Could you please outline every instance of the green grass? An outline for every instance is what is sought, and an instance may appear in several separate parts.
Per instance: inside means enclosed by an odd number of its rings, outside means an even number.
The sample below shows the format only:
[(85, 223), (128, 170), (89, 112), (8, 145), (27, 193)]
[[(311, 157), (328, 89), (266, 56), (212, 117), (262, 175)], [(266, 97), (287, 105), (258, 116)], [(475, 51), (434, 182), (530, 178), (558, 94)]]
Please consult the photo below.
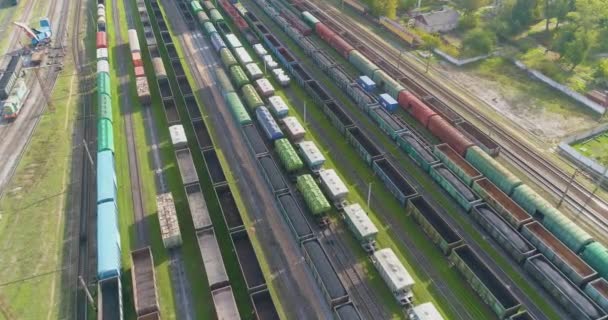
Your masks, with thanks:
[[(0, 308), (4, 312), (0, 318), (7, 317), (25, 319), (63, 318), (71, 307), (66, 285), (62, 280), (64, 270), (62, 263), (68, 253), (62, 250), (67, 237), (65, 225), (69, 208), (70, 182), (72, 151), (72, 131), (79, 104), (78, 83), (75, 78), (74, 61), (66, 55), (64, 70), (60, 73), (51, 97), (54, 107), (54, 112), (47, 111), (41, 115), (40, 121), (10, 183), (6, 187), (7, 192), (0, 202)], [(87, 46), (91, 54), (91, 43), (88, 36)]]
[[(440, 193), (436, 183), (425, 173), (420, 169), (401, 151), (397, 151), (397, 147), (360, 111), (350, 103), (345, 103), (357, 116), (372, 134), (372, 139), (379, 145), (384, 146), (386, 151), (391, 153), (406, 170), (431, 196), (430, 202), (434, 202), (445, 209), (456, 221), (494, 261), (503, 268), (509, 276), (537, 305), (549, 318), (558, 318), (556, 313), (532, 287), (523, 276), (520, 271), (515, 269), (508, 264), (505, 258), (489, 245), (482, 234), (473, 228), (470, 220), (460, 214), (454, 201)], [(422, 234), (418, 227), (413, 224), (413, 220), (406, 218), (397, 212), (403, 212), (403, 208), (392, 211), (387, 214), (394, 214), (403, 224), (404, 228), (411, 231), (415, 242), (425, 253), (429, 254), (441, 273), (452, 277), (448, 282), (455, 292), (462, 293), (463, 302), (467, 305), (478, 305), (479, 298), (474, 295), (470, 296), (466, 294), (471, 289), (460, 280), (453, 277), (460, 275), (453, 270), (442, 270), (446, 265), (446, 260), (440, 255), (434, 256), (434, 251), (430, 248), (429, 241)], [(277, 38), (289, 46), (297, 57), (306, 64), (313, 65), (309, 58), (305, 57), (302, 51), (276, 27), (268, 23), (268, 18), (253, 4), (254, 11), (271, 29)], [(321, 80), (330, 90), (338, 98), (344, 97), (341, 92), (335, 93), (340, 90), (333, 85), (331, 80), (322, 74), (315, 68), (309, 68), (313, 73), (314, 77)], [(358, 165), (354, 162), (353, 166), (359, 176), (364, 177), (372, 173), (360, 160)], [(336, 132), (336, 136), (330, 139), (347, 145)], [(356, 155), (346, 159), (359, 159)], [(348, 152), (346, 149), (339, 152)], [(408, 252), (402, 248), (402, 252)]]
[(604, 133), (593, 137), (592, 138), (581, 141), (574, 144), (572, 146), (584, 155), (599, 162), (604, 165), (608, 165), (608, 133)]

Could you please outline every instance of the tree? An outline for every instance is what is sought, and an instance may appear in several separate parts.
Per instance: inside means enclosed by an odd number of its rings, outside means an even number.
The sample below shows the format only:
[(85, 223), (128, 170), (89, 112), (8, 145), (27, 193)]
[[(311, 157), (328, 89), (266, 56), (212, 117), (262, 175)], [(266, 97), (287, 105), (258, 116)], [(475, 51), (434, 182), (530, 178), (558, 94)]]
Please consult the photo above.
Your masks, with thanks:
[(463, 41), (463, 47), (472, 52), (476, 54), (488, 54), (493, 50), (496, 43), (496, 38), (494, 34), (486, 30), (478, 29), (474, 29), (467, 33)]
[(571, 71), (575, 69), (578, 65), (586, 60), (591, 47), (594, 42), (598, 32), (592, 31), (588, 32), (583, 28), (572, 23), (567, 25), (567, 27), (563, 28), (559, 31), (553, 44), (553, 49), (560, 54), (560, 60), (566, 60), (571, 65)]
[(484, 0), (460, 0), (459, 3), (463, 10), (468, 14), (469, 14), (475, 11), (484, 5), (485, 5), (486, 1)]
[(599, 84), (600, 85), (604, 87), (608, 87), (608, 59), (602, 59), (598, 64), (595, 71), (594, 76)]
[(513, 31), (519, 32), (533, 23), (535, 18), (537, 7), (537, 0), (517, 0), (514, 5), (511, 12), (511, 20)]
[(395, 19), (396, 17), (396, 13), (398, 4), (398, 0), (386, 0), (385, 11), (385, 16), (389, 18), (390, 19)]
[(440, 44), (441, 42), (440, 37), (434, 34), (425, 34), (421, 37), (423, 43), (422, 47), (423, 49), (428, 51), (427, 62), (426, 66), (425, 73), (429, 71), (428, 70), (430, 65), (430, 58), (431, 60), (433, 50), (437, 48)]

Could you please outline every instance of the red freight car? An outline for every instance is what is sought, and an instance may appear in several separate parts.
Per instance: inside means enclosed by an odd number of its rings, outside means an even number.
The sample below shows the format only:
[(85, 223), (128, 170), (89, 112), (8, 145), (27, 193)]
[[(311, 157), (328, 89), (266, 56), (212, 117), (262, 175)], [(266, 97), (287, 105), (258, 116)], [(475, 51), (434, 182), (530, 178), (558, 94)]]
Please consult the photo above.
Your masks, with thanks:
[(407, 110), (410, 106), (411, 103), (416, 104), (422, 104), (422, 101), (421, 101), (411, 92), (407, 90), (402, 90), (399, 94), (397, 99), (399, 104), (402, 108), (402, 109)]
[(425, 127), (427, 127), (429, 119), (437, 114), (423, 102), (417, 99), (412, 99), (408, 101), (409, 110), (407, 109), (410, 114), (421, 124)]
[(132, 61), (134, 66), (137, 67), (143, 66), (143, 62), (141, 57), (141, 53), (139, 52), (132, 52)]
[(427, 127), (430, 132), (441, 140), (449, 145), (457, 152), (464, 157), (467, 149), (475, 144), (473, 143), (462, 134), (454, 127), (448, 122), (439, 115), (436, 115), (429, 118)]
[(336, 34), (333, 38), (330, 39), (329, 44), (344, 57), (348, 59), (349, 53), (354, 50), (354, 47), (344, 40), (340, 35)]
[(106, 32), (97, 32), (96, 37), (96, 47), (97, 49), (102, 48), (107, 48), (107, 41)]
[(145, 76), (144, 67), (142, 66), (138, 66), (134, 68), (135, 76), (138, 77), (143, 77)]
[(331, 29), (323, 23), (317, 23), (315, 26), (315, 31), (319, 36), (321, 38), (328, 43), (335, 35), (336, 37), (336, 33)]

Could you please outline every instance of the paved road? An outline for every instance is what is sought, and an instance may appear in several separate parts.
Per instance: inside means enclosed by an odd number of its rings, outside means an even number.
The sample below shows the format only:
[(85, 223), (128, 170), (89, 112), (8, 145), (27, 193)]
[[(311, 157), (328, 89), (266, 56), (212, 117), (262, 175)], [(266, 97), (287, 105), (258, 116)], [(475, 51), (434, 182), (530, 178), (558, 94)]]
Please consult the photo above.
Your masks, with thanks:
[[(205, 106), (215, 128), (224, 128), (216, 142), (227, 158), (243, 199), (254, 222), (253, 231), (261, 244), (267, 261), (274, 277), (267, 281), (274, 281), (284, 309), (289, 319), (324, 319), (331, 318), (330, 311), (323, 297), (314, 284), (314, 280), (308, 271), (289, 230), (276, 206), (275, 201), (257, 166), (256, 161), (247, 148), (240, 131), (236, 126), (216, 84), (213, 68), (219, 66), (219, 61), (209, 42), (200, 31), (190, 32), (180, 19), (172, 20), (174, 29), (188, 55), (186, 58), (197, 79), (194, 89)], [(166, 1), (164, 7), (169, 17), (179, 17), (178, 11), (173, 2)]]

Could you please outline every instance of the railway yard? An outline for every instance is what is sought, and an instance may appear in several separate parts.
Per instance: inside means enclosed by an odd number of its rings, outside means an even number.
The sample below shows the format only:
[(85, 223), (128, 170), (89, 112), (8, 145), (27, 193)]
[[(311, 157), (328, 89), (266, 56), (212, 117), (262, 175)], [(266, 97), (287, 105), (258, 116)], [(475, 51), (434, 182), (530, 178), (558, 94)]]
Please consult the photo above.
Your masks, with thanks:
[(0, 144), (0, 319), (342, 319), (608, 319), (608, 202), (584, 173), (578, 178), (508, 124), (479, 111), (480, 100), (425, 73), (411, 46), (405, 53), (368, 27), (383, 22), (364, 14), (353, 17), (362, 7), (348, 0), (349, 12), (330, 0), (92, 0), (83, 2), (22, 0), (0, 10), (0, 25), (23, 20), (7, 37), (0, 77), (1, 103)]

